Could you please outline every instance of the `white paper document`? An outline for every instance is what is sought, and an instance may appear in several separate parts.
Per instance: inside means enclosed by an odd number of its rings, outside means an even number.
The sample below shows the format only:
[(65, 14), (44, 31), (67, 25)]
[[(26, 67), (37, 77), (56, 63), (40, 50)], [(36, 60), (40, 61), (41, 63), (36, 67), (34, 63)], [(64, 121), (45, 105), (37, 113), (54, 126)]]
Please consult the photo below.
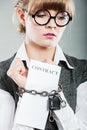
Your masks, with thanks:
[[(48, 108), (48, 97), (44, 97), (39, 95), (32, 95), (28, 93), (24, 93), (21, 100), (20, 105), (16, 113), (15, 119), (15, 123), (18, 124), (25, 125), (23, 126), (28, 126), (30, 127), (44, 130), (45, 128), (46, 123), (49, 111)], [(53, 90), (57, 90), (58, 86), (59, 76), (60, 78), (61, 67), (60, 67), (56, 65), (46, 63), (33, 60), (31, 60), (29, 64), (29, 70), (26, 84), (25, 89), (30, 90), (35, 90), (39, 92), (45, 91), (50, 92)]]

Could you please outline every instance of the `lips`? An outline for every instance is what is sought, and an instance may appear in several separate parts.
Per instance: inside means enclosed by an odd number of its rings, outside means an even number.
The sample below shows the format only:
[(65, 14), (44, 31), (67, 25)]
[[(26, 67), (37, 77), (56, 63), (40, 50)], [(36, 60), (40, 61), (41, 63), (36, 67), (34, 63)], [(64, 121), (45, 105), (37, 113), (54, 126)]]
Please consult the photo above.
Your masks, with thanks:
[(46, 33), (48, 34), (44, 34), (44, 36), (57, 36), (53, 33)]
[(48, 38), (53, 38), (57, 36), (53, 33), (47, 33), (43, 35)]

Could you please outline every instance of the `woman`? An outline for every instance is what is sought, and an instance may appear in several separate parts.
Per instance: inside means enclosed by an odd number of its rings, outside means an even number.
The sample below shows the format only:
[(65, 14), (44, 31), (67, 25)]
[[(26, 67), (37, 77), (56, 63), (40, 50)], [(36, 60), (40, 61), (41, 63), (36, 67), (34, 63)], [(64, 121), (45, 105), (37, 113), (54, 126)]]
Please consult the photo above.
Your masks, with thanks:
[(6, 61), (1, 62), (0, 65), (0, 98), (2, 99), (0, 102), (0, 129), (7, 130), (30, 130), (39, 129), (32, 126), (28, 126), (20, 124), (15, 124), (14, 122), (14, 118), (16, 114), (15, 111), (17, 112), (19, 107), (21, 103), (22, 97), (20, 99), (20, 93), (19, 88), (24, 88), (21, 90), (25, 90), (26, 83), (28, 75), (29, 69), (29, 63), (30, 59), (33, 59), (37, 61), (44, 62), (57, 65), (61, 67), (61, 72), (59, 82), (59, 84), (61, 84), (63, 88), (62, 94), (60, 98), (64, 98), (65, 102), (65, 108), (62, 108), (55, 110), (52, 111), (52, 119), (50, 122), (49, 118), (50, 114), (45, 125), (45, 130), (87, 130), (87, 118), (86, 114), (87, 104), (86, 98), (87, 100), (86, 94), (87, 86), (86, 88), (87, 82), (87, 61), (83, 60), (80, 60), (73, 57), (71, 57), (63, 53), (63, 52), (59, 46), (58, 43), (66, 27), (73, 18), (74, 14), (74, 5), (72, 1), (73, 0), (19, 0), (18, 1), (15, 7), (17, 16), (18, 16), (19, 22), (19, 26), (18, 30), (22, 33), (25, 33), (25, 39), (22, 45), (14, 56)]

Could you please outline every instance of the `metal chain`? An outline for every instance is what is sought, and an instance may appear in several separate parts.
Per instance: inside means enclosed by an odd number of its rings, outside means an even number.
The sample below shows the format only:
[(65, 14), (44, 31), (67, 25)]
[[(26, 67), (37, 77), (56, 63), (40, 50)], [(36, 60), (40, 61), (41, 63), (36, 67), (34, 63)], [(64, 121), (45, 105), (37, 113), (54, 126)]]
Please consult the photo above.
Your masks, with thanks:
[[(58, 89), (59, 90), (53, 90), (50, 92), (45, 91), (39, 92), (35, 90), (28, 90), (24, 88), (19, 88), (17, 94), (16, 92), (17, 95), (22, 97), (23, 93), (28, 93), (32, 95), (39, 95), (43, 97), (48, 97), (53, 96), (51, 97), (56, 96), (59, 98), (61, 105), (62, 108), (66, 107), (66, 101), (62, 99), (60, 94), (58, 93), (62, 91), (62, 86), (61, 85), (57, 85), (59, 86)], [(49, 110), (49, 121), (52, 122), (54, 121), (53, 112), (53, 110)]]
[(28, 93), (32, 95), (39, 95), (44, 97), (49, 96), (54, 96), (58, 95), (58, 94), (62, 89), (61, 85), (60, 84), (58, 90), (53, 90), (50, 92), (45, 91), (39, 92), (35, 90), (28, 90), (24, 88), (18, 88), (18, 92), (16, 92), (17, 95), (21, 97), (22, 97), (23, 93)]
[(58, 89), (59, 90), (53, 90), (50, 92), (45, 91), (39, 92), (35, 90), (28, 90), (24, 88), (18, 88), (18, 92), (16, 92), (17, 95), (21, 97), (22, 97), (23, 93), (28, 93), (32, 95), (39, 95), (43, 97), (52, 97), (50, 96), (54, 97), (52, 96), (57, 96), (59, 99), (61, 103), (61, 106), (62, 108), (66, 106), (66, 101), (62, 99), (60, 94), (58, 93), (62, 91), (62, 86), (61, 85), (57, 85), (59, 86)]

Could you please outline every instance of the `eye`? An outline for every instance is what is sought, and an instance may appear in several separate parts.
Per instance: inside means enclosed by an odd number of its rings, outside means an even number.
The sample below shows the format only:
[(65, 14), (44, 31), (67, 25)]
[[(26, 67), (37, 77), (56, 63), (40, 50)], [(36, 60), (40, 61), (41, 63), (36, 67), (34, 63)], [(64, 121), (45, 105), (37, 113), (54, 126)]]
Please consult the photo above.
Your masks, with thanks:
[(35, 16), (38, 17), (46, 17), (47, 16), (47, 12), (45, 11), (38, 11)]
[(68, 18), (68, 16), (66, 12), (61, 12), (63, 13), (58, 13), (57, 18), (60, 20), (64, 20)]
[(41, 14), (36, 14), (36, 17), (45, 17), (47, 15)]
[(58, 17), (58, 19), (62, 20), (66, 19), (66, 16), (62, 16)]

